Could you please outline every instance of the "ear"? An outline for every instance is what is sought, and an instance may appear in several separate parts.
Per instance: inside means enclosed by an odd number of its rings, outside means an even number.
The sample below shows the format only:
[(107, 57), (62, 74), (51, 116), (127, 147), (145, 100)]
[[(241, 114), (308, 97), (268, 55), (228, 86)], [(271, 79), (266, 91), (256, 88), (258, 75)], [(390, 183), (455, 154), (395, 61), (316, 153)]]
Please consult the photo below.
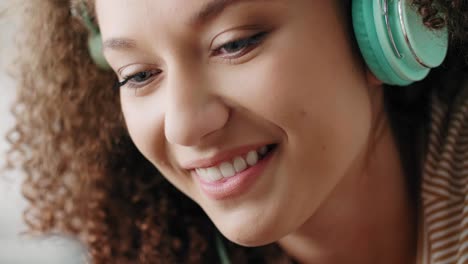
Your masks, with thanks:
[(369, 69), (370, 68), (366, 68), (366, 79), (369, 85), (372, 86), (380, 86), (384, 83), (376, 77)]

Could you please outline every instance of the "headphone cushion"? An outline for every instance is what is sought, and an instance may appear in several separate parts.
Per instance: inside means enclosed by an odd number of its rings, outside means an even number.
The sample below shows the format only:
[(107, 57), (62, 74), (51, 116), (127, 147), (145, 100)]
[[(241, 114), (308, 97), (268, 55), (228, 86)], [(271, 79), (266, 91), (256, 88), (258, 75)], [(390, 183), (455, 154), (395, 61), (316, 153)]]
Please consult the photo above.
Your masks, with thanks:
[(373, 4), (371, 4), (366, 0), (352, 0), (352, 11), (353, 27), (358, 44), (362, 55), (367, 65), (373, 74), (380, 80), (388, 84), (404, 85), (408, 83), (401, 79), (393, 69), (385, 56), (385, 52), (380, 45), (374, 21), (374, 15)]

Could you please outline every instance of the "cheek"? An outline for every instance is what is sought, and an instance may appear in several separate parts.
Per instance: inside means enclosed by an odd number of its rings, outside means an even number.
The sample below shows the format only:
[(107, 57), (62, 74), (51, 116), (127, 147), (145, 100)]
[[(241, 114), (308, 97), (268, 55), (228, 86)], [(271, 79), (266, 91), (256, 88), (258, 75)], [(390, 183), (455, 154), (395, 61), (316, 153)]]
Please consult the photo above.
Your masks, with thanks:
[(164, 105), (154, 103), (161, 101), (160, 98), (153, 98), (152, 95), (148, 97), (134, 98), (128, 97), (121, 100), (122, 109), (129, 134), (137, 148), (143, 155), (148, 160), (155, 166), (164, 177), (183, 193), (190, 197), (194, 192), (190, 190), (191, 186), (184, 179), (181, 175), (180, 171), (174, 169), (175, 161), (171, 159), (166, 143), (163, 125), (164, 121), (163, 109)]
[(150, 98), (138, 97), (121, 96), (121, 105), (127, 128), (130, 136), (136, 146), (143, 155), (154, 164), (158, 161), (161, 162), (168, 162), (157, 158), (162, 156), (157, 153), (163, 153), (164, 145), (161, 140), (164, 138), (163, 132), (163, 121), (162, 106), (155, 105)]
[[(368, 139), (372, 116), (371, 103), (366, 82), (363, 74), (355, 69), (360, 68), (355, 64), (346, 41), (333, 39), (329, 40), (313, 41), (306, 39), (301, 40), (302, 45), (290, 49), (288, 53), (281, 53), (271, 60), (275, 60), (263, 75), (273, 77), (262, 79), (270, 89), (263, 104), (270, 105), (269, 110), (271, 117), (286, 133), (290, 147), (296, 149), (293, 160), (302, 161), (300, 165), (304, 167), (313, 160), (315, 169), (321, 168), (329, 174), (336, 168), (335, 175), (342, 173), (352, 160), (362, 149)], [(321, 52), (306, 52), (304, 46)]]
[[(239, 80), (233, 77), (225, 79), (224, 85), (231, 83), (231, 87), (227, 86), (227, 91), (236, 91), (229, 96), (246, 108), (281, 128), (290, 129), (290, 133), (297, 131), (313, 133), (315, 129), (324, 126), (335, 131), (357, 127), (361, 127), (370, 122), (370, 101), (364, 76), (359, 70), (359, 65), (354, 63), (351, 51), (344, 40), (339, 41), (335, 39), (319, 41), (313, 38), (303, 37), (293, 44), (288, 40), (292, 37), (285, 33), (272, 50), (276, 51), (263, 54), (250, 65), (234, 76), (239, 76)], [(317, 50), (322, 50), (322, 52), (310, 52), (310, 49)], [(297, 36), (298, 32), (291, 33)]]

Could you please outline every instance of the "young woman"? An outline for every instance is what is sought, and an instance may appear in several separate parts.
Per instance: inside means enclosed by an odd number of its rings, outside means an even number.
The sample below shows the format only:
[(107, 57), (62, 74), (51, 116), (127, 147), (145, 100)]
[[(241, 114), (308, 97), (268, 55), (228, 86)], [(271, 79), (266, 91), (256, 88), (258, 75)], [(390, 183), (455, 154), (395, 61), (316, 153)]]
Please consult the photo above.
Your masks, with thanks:
[(251, 0), (155, 1), (96, 0), (91, 1), (28, 1), (25, 8), (25, 36), (21, 50), (18, 100), (15, 109), (18, 124), (10, 137), (12, 146), (11, 160), (22, 165), (28, 177), (24, 184), (24, 194), (32, 203), (24, 216), (32, 231), (60, 230), (79, 237), (88, 246), (93, 263), (292, 263), (466, 263), (468, 257), (465, 197), (468, 106), (467, 68), (468, 4), (464, 0), (441, 1), (434, 0), (378, 1)]

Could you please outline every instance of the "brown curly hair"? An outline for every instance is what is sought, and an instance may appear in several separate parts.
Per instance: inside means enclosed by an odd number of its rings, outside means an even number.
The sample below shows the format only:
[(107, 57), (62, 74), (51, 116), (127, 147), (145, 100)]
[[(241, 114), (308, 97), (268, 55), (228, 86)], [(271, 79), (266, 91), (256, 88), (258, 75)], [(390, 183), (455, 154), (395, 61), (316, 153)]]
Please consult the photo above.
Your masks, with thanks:
[[(200, 207), (176, 189), (139, 153), (128, 135), (120, 108), (118, 94), (110, 89), (115, 81), (113, 74), (98, 69), (89, 57), (86, 45), (88, 32), (70, 11), (70, 1), (56, 0), (41, 0), (24, 3), (23, 11), (24, 35), (17, 64), (18, 98), (12, 110), (16, 118), (16, 125), (6, 138), (10, 141), (9, 163), (11, 167), (21, 167), (27, 176), (23, 186), (23, 193), (30, 203), (23, 216), (32, 233), (63, 232), (80, 238), (89, 248), (90, 256), (94, 263), (195, 263), (218, 262), (214, 242), (217, 230)], [(414, 84), (409, 88), (384, 86), (385, 106), (396, 136), (400, 153), (414, 199), (417, 199), (421, 160), (424, 155), (425, 135), (427, 130), (429, 94), (434, 90), (447, 101), (453, 100), (467, 71), (468, 59), (468, 4), (466, 0), (412, 0), (427, 26), (434, 29), (448, 26), (450, 34), (449, 54), (443, 65), (434, 71), (423, 81)], [(274, 244), (256, 248), (245, 248), (223, 239), (233, 263), (252, 263), (293, 262)], [(341, 1), (350, 15), (349, 3)]]

